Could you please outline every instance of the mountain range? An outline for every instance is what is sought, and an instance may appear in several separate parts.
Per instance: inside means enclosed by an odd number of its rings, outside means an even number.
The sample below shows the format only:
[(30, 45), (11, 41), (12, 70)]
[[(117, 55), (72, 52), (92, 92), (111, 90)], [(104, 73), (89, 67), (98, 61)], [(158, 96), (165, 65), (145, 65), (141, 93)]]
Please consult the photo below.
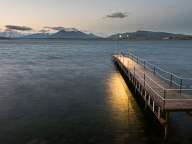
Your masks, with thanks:
[(145, 31), (137, 31), (135, 32), (131, 32), (115, 34), (108, 37), (109, 39), (118, 40), (169, 40), (173, 39), (171, 40), (175, 40), (184, 39), (182, 40), (192, 39), (192, 36), (190, 35), (174, 34), (173, 33), (161, 32)]
[(113, 40), (171, 40), (192, 40), (192, 36), (190, 35), (175, 34), (171, 33), (161, 32), (145, 31), (141, 31), (131, 32), (121, 33), (115, 34), (105, 38), (97, 36), (91, 33), (89, 34), (83, 32), (76, 29), (72, 29), (74, 30), (61, 30), (54, 33), (36, 33), (24, 35), (20, 33), (16, 32), (1, 32), (0, 35), (0, 39), (10, 38), (29, 39), (80, 39), (89, 40), (94, 39)]
[(101, 38), (93, 34), (89, 34), (82, 32), (78, 30), (69, 31), (63, 30), (61, 30), (55, 33), (49, 34), (51, 33), (37, 33), (29, 35), (24, 36), (21, 38), (30, 39), (96, 39)]
[(64, 30), (60, 30), (54, 33), (39, 33), (27, 34), (23, 34), (16, 31), (10, 31), (0, 32), (0, 39), (10, 38), (25, 39), (99, 39), (100, 37), (95, 35), (91, 33), (88, 34), (80, 31), (76, 29), (66, 30), (62, 29)]

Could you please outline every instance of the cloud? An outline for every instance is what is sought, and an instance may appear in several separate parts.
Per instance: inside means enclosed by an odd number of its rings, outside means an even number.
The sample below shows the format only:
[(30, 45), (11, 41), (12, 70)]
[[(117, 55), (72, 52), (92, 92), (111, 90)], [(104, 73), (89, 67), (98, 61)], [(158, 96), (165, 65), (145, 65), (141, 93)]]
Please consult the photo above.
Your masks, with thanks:
[(46, 29), (54, 30), (58, 31), (62, 30), (69, 31), (80, 31), (78, 29), (74, 28), (67, 28), (60, 26), (56, 26), (58, 27), (43, 27)]
[(106, 18), (117, 18), (122, 19), (128, 17), (128, 14), (125, 12), (115, 12), (117, 13), (113, 13), (106, 16)]
[(6, 30), (12, 30), (25, 31), (30, 31), (34, 29), (31, 28), (26, 26), (22, 26), (10, 25), (9, 25), (4, 26), (8, 29)]
[(45, 29), (58, 30), (56, 31), (65, 30), (65, 28), (61, 26), (57, 26), (59, 27), (44, 27)]

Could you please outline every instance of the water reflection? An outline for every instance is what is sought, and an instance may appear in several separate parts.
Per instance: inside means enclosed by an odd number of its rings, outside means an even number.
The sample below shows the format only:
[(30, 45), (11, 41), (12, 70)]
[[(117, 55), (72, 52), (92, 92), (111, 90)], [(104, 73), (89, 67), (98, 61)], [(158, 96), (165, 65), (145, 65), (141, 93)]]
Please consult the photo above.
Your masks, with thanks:
[[(108, 80), (107, 84), (108, 88), (107, 89), (108, 95), (108, 99), (109, 105), (111, 109), (112, 114), (118, 119), (121, 120), (125, 120), (128, 118), (126, 117), (128, 112), (132, 112), (129, 114), (133, 114), (134, 108), (133, 110), (133, 105), (132, 105), (130, 96), (132, 96), (131, 93), (125, 83), (122, 77), (119, 73), (113, 73)], [(128, 116), (132, 117), (131, 115)]]
[(129, 142), (133, 141), (136, 142), (137, 140), (141, 141), (145, 140), (144, 135), (144, 130), (143, 115), (136, 103), (132, 95), (120, 73), (112, 73), (107, 81), (107, 96), (106, 100), (109, 108), (109, 113), (111, 113), (111, 119), (113, 120), (113, 124), (115, 124), (119, 144), (120, 143)]

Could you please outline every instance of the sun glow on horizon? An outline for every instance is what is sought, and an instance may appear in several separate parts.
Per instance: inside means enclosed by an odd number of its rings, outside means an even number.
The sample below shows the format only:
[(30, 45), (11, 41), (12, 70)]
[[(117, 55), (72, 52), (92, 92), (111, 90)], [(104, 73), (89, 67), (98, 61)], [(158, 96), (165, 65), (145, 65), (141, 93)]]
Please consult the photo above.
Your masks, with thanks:
[(95, 1), (85, 0), (78, 0), (78, 2), (75, 0), (37, 0), (0, 0), (0, 21), (1, 19), (0, 28), (1, 30), (6, 25), (23, 25), (31, 27), (36, 31), (40, 30), (44, 27), (49, 26), (54, 26), (73, 27), (79, 29), (83, 31), (87, 31), (95, 33), (109, 34), (121, 32), (130, 32), (139, 30), (139, 29), (155, 31), (164, 31), (178, 33), (192, 33), (192, 21), (191, 17), (192, 9), (191, 10), (192, 1), (188, 0), (169, 0), (171, 1), (163, 0), (159, 1), (149, 0), (142, 0), (144, 1), (136, 0), (135, 1), (129, 0), (123, 1), (125, 0), (104, 0), (106, 1), (100, 0)]

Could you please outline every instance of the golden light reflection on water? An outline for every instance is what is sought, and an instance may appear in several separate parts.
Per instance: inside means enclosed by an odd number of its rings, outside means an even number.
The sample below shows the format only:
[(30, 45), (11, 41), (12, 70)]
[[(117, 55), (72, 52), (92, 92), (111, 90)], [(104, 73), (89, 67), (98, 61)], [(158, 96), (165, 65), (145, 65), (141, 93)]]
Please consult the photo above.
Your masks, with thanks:
[(143, 116), (141, 111), (135, 100), (135, 99), (132, 94), (124, 80), (120, 73), (116, 72), (113, 72), (109, 77), (106, 82), (106, 89), (107, 93), (106, 97), (106, 101), (109, 114), (109, 121), (112, 125), (115, 128), (113, 129), (114, 133), (115, 143), (121, 144), (130, 143), (141, 143), (142, 140), (140, 138), (145, 136), (144, 128), (145, 126), (143, 122)]
[(136, 111), (138, 110), (136, 104), (132, 95), (125, 82), (120, 73), (112, 73), (107, 81), (107, 102), (109, 106), (110, 111), (113, 119), (118, 120), (118, 122), (122, 123), (126, 124), (124, 123), (132, 124), (136, 122), (138, 118), (137, 117)]

